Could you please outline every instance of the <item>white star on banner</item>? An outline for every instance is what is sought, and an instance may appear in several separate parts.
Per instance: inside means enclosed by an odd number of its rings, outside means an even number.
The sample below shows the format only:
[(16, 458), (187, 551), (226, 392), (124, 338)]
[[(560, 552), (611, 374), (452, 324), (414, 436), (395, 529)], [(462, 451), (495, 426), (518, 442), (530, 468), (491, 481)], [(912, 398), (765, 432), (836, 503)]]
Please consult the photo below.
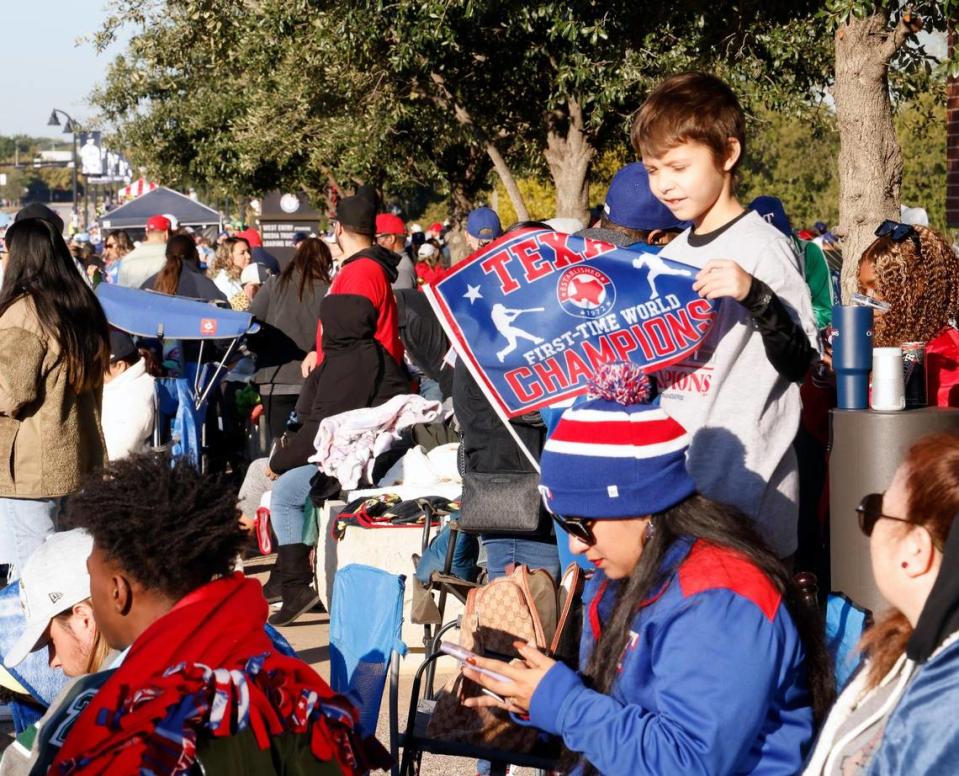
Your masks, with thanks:
[(480, 286), (476, 286), (468, 285), (468, 289), (464, 296), (464, 297), (470, 299), (471, 305), (478, 299), (483, 298), (480, 290)]

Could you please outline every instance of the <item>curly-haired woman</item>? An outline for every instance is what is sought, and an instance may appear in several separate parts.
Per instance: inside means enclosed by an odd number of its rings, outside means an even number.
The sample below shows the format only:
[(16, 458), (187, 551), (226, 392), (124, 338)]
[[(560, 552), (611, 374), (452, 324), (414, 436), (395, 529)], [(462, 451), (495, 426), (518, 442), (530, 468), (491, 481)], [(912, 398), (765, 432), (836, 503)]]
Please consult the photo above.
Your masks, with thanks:
[(246, 239), (237, 237), (228, 237), (217, 247), (214, 259), (207, 271), (208, 275), (228, 300), (232, 300), (239, 294), (243, 294), (243, 289), (240, 279), (243, 269), (252, 262), (250, 246)]
[(859, 262), (859, 284), (861, 292), (891, 305), (887, 312), (875, 315), (875, 346), (899, 346), (908, 342), (926, 342), (926, 366), (929, 403), (939, 406), (959, 406), (959, 330), (955, 327), (959, 313), (959, 259), (948, 242), (939, 234), (929, 228), (885, 222), (876, 232), (881, 235), (865, 250)]

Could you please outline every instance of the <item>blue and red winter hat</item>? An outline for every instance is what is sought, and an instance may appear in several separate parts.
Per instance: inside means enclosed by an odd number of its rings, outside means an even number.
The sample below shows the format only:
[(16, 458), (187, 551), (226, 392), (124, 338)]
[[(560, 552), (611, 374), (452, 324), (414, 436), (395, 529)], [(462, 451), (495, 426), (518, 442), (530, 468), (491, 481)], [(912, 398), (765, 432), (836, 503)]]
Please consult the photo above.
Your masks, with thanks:
[(544, 447), (541, 459), (541, 492), (547, 509), (555, 514), (593, 519), (638, 517), (663, 511), (681, 502), (695, 492), (695, 486), (686, 469), (686, 453), (690, 440), (687, 431), (663, 410), (658, 400), (650, 402), (651, 383), (639, 366), (623, 361), (600, 367), (590, 386), (588, 400), (565, 410)]

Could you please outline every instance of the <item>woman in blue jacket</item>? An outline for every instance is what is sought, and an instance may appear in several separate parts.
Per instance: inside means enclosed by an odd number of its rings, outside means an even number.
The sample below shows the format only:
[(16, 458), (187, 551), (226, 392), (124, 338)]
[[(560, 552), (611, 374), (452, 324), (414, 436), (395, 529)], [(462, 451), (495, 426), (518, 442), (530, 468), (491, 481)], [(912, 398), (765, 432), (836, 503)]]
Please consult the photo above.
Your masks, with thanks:
[(585, 555), (598, 569), (587, 584), (579, 673), (552, 660), (533, 647), (517, 643), (522, 660), (510, 664), (478, 657), (475, 664), (503, 674), (509, 681), (496, 681), (465, 666), (466, 676), (505, 698), (504, 704), (486, 695), (466, 701), (471, 705), (498, 705), (542, 730), (560, 736), (582, 772), (610, 774), (795, 774), (800, 771), (817, 723), (832, 701), (832, 681), (821, 632), (784, 568), (760, 542), (745, 515), (697, 494), (685, 467), (688, 433), (656, 404), (645, 404), (649, 382), (631, 365), (619, 364), (607, 369), (591, 391), (597, 397), (565, 411), (542, 455), (541, 491), (554, 519), (568, 531), (571, 552)]

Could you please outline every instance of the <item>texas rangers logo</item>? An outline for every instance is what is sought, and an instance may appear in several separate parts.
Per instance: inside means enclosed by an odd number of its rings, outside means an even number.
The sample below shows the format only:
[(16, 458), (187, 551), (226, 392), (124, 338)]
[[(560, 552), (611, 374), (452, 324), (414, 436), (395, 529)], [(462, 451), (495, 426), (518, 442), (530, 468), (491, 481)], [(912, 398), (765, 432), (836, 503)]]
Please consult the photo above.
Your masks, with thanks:
[(557, 287), (557, 297), (562, 309), (570, 315), (583, 318), (598, 318), (609, 312), (615, 304), (615, 287), (611, 279), (601, 271), (591, 266), (574, 266), (564, 271), (560, 276)]

